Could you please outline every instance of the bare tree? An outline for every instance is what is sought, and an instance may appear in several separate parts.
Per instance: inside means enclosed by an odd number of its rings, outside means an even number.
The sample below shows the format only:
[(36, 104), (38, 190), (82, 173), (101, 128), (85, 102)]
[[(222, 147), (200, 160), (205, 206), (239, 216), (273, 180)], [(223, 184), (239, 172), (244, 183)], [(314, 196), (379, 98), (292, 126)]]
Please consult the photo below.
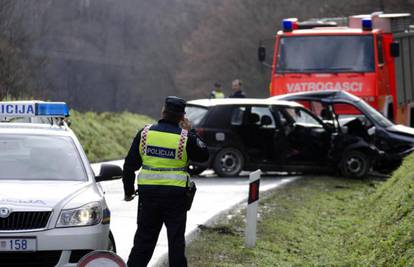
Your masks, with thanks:
[(19, 10), (18, 2), (11, 0), (1, 0), (0, 3), (0, 98), (31, 96), (37, 95), (35, 93), (36, 83), (33, 71), (45, 62), (45, 58), (36, 58), (30, 57), (29, 52), (31, 43), (33, 36), (27, 33), (22, 23), (23, 15)]
[(413, 8), (414, 0), (379, 1), (375, 0), (344, 1), (324, 0), (241, 0), (125, 0), (121, 1), (105, 0), (37, 0), (0, 0), (0, 95), (18, 95), (26, 92), (31, 95), (66, 101), (73, 107), (81, 110), (118, 111), (128, 110), (158, 116), (160, 105), (165, 95), (178, 95), (190, 98), (207, 97), (215, 80), (222, 81), (225, 92), (229, 95), (231, 81), (236, 78), (244, 80), (248, 96), (267, 97), (270, 74), (257, 60), (256, 52), (259, 41), (264, 39), (269, 40), (266, 44), (269, 49), (268, 58), (272, 57), (273, 38), (280, 25), (282, 18), (291, 17), (306, 18), (346, 16), (351, 14), (377, 12), (383, 5), (386, 12), (409, 10)]

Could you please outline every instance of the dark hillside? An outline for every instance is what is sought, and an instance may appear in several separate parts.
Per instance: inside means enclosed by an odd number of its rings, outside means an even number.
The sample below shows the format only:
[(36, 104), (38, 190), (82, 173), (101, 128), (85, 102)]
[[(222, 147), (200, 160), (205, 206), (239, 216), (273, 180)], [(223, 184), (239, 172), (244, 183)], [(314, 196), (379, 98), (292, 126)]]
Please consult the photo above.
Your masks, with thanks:
[[(230, 93), (230, 81), (237, 77), (245, 81), (248, 96), (267, 96), (267, 91), (269, 72), (256, 61), (256, 50), (259, 40), (267, 39), (266, 44), (271, 47), (271, 38), (279, 27), (281, 19), (285, 17), (297, 17), (301, 18), (343, 16), (359, 13), (367, 13), (381, 9), (400, 12), (414, 10), (414, 0), (380, 1), (367, 0), (343, 2), (322, 0), (275, 1), (233, 0), (122, 0), (42, 0), (38, 1), (22, 0), (0, 0), (0, 13), (6, 14), (0, 18), (0, 54), (6, 54), (18, 59), (11, 71), (18, 83), (9, 82), (10, 92), (15, 95), (25, 92), (38, 97), (68, 101), (71, 106), (80, 110), (117, 111), (127, 110), (156, 116), (159, 112), (159, 104), (165, 95), (175, 94), (190, 98), (207, 96), (213, 81), (222, 80), (226, 94)], [(10, 54), (6, 47), (10, 32), (27, 38), (22, 44), (10, 44), (21, 49)], [(7, 76), (3, 75), (0, 81), (7, 82)], [(9, 17), (16, 23), (6, 23)], [(5, 6), (14, 8), (11, 13)]]

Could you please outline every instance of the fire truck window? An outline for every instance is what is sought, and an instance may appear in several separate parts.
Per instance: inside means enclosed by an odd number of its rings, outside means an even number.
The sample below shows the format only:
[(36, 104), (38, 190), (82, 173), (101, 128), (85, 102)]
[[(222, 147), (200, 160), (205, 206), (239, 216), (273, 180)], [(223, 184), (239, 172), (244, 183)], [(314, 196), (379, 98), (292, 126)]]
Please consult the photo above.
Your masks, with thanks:
[(279, 45), (279, 49), (277, 53), (277, 60), (276, 73), (285, 73), (332, 72), (336, 73), (345, 72), (372, 72), (375, 70), (374, 49), (374, 40), (372, 35), (351, 35), (347, 36), (303, 36), (281, 37)]
[(378, 60), (378, 64), (380, 65), (384, 64), (383, 45), (382, 36), (378, 35), (377, 38), (377, 44)]

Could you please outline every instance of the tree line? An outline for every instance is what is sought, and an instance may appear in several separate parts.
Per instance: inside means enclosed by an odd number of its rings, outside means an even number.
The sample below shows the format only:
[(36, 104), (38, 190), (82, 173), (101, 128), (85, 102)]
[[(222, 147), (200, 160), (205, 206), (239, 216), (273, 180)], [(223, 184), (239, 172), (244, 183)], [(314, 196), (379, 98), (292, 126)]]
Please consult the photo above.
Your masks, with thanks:
[(101, 0), (43, 0), (39, 1), (21, 0), (0, 0), (0, 97), (10, 96), (15, 97), (26, 96), (37, 98), (66, 101), (73, 107), (82, 110), (107, 111), (130, 111), (157, 116), (164, 97), (168, 95), (178, 95), (188, 99), (207, 97), (215, 81), (222, 82), (226, 95), (230, 94), (230, 84), (233, 79), (243, 79), (247, 96), (256, 97), (268, 97), (269, 70), (257, 61), (256, 50), (261, 39), (271, 52), (274, 36), (283, 18), (290, 17), (306, 18), (347, 16), (352, 14), (369, 13), (382, 9), (388, 12), (406, 12), (414, 8), (413, 0), (380, 1), (366, 0), (342, 2), (327, 0), (299, 0), (295, 1), (279, 0), (125, 0), (121, 1)]

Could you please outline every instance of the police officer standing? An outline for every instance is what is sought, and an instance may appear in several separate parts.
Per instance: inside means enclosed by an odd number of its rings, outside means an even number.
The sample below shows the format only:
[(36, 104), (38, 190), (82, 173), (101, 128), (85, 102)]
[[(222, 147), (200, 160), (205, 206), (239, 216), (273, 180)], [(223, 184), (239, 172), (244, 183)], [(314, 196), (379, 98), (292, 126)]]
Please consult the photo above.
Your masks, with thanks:
[(232, 82), (232, 86), (233, 94), (230, 95), (229, 98), (246, 98), (246, 96), (242, 89), (242, 81), (238, 79), (237, 79)]
[(222, 86), (220, 82), (215, 82), (214, 85), (214, 90), (211, 91), (209, 99), (210, 97), (210, 99), (215, 98), (225, 98), (224, 92), (223, 94), (221, 87), (222, 87)]
[(152, 256), (163, 223), (166, 224), (169, 250), (169, 263), (171, 267), (184, 267), (188, 265), (185, 255), (185, 233), (187, 209), (186, 205), (186, 193), (189, 182), (189, 175), (186, 168), (189, 160), (202, 162), (207, 160), (209, 155), (207, 148), (192, 129), (190, 122), (184, 117), (186, 104), (184, 100), (176, 97), (167, 97), (162, 112), (162, 119), (156, 124), (147, 126), (136, 135), (124, 163), (123, 179), (125, 198), (126, 202), (132, 200), (135, 189), (134, 183), (136, 170), (141, 169), (137, 179), (139, 199), (138, 210), (137, 229), (134, 240), (134, 244), (128, 259), (128, 267), (146, 267)]

